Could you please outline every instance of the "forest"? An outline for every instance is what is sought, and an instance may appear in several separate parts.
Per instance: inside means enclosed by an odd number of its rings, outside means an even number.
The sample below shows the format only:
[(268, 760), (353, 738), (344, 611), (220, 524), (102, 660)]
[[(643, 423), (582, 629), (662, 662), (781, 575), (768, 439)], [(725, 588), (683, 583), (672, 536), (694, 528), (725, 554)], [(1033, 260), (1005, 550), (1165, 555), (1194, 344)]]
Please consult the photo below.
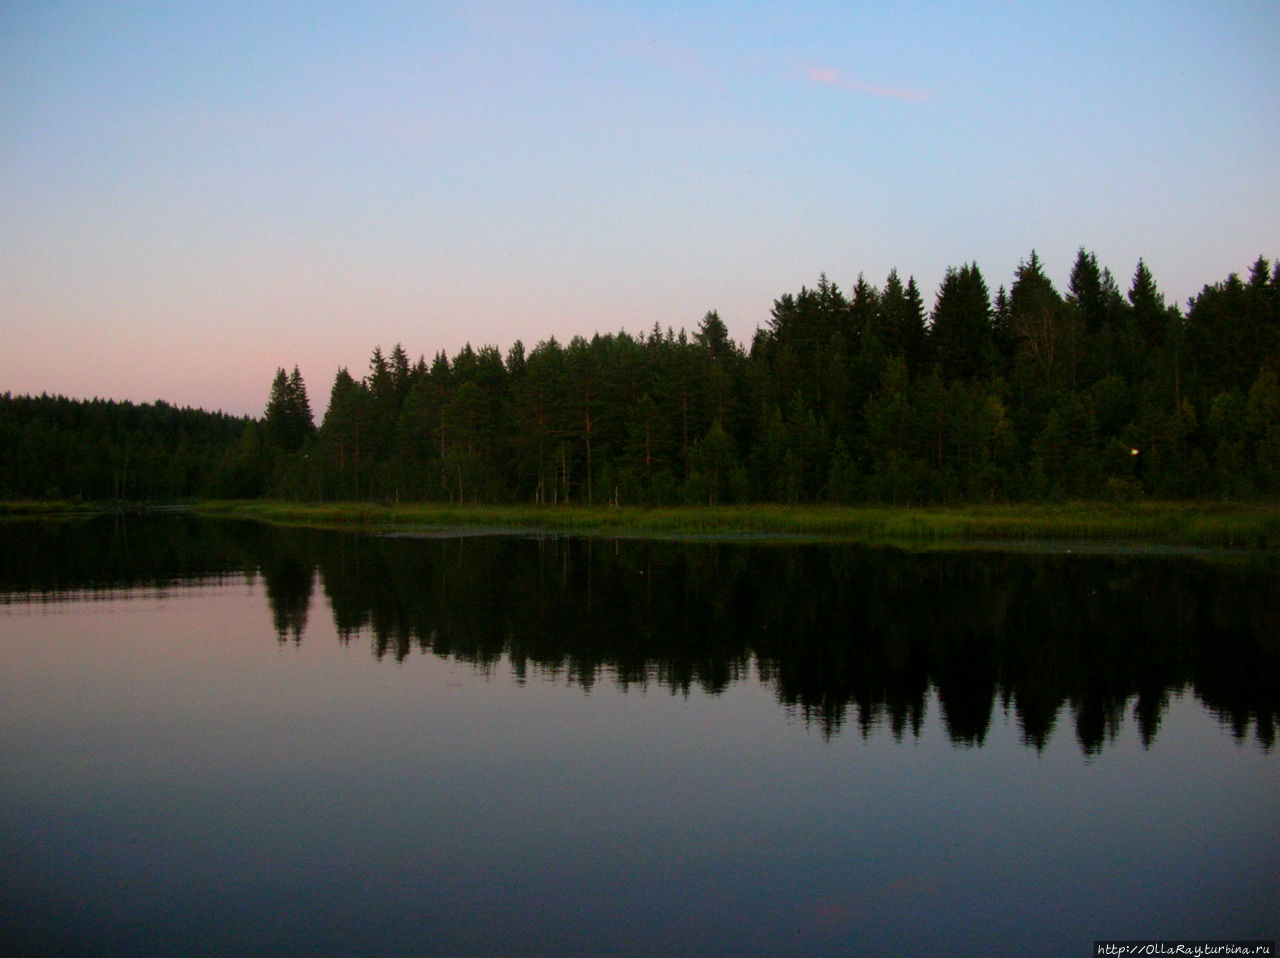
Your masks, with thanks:
[(85, 401), (56, 396), (15, 396), (0, 394), (0, 498), (31, 500), (76, 500), (94, 502), (186, 500), (208, 494), (252, 422), (249, 418), (176, 407), (164, 402), (140, 404), (99, 399)]
[(1182, 309), (1166, 302), (1150, 270), (1139, 260), (1126, 289), (1082, 247), (1063, 292), (1055, 288), (1034, 251), (993, 295), (976, 262), (947, 270), (929, 310), (915, 281), (892, 270), (879, 287), (861, 275), (846, 292), (822, 274), (814, 286), (780, 296), (748, 346), (734, 342), (716, 311), (708, 312), (691, 333), (657, 323), (646, 333), (616, 332), (500, 348), (489, 345), (413, 360), (402, 344), (374, 348), (367, 372), (336, 371), (318, 427), (303, 377), (277, 369), (260, 420), (172, 407), (48, 397), (0, 397), (0, 497), (155, 500), (203, 497), (495, 503), (660, 505), (745, 502), (913, 504), (1073, 499), (1258, 498), (1280, 492), (1280, 266), (1260, 256), (1246, 272), (1205, 287)]

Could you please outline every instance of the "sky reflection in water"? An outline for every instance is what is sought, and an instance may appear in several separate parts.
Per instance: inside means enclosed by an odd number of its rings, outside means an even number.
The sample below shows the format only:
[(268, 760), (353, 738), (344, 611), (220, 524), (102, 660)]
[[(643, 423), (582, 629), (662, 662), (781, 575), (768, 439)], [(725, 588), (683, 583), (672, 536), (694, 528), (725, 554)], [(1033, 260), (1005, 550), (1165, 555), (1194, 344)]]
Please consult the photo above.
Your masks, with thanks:
[[(935, 663), (868, 674), (848, 650), (865, 631), (825, 645), (825, 656), (800, 664), (751, 637), (723, 650), (730, 663), (679, 663), (599, 636), (594, 654), (604, 663), (584, 682), (591, 650), (554, 596), (582, 595), (591, 576), (591, 601), (609, 615), (606, 584), (624, 567), (599, 543), (588, 558), (581, 545), (519, 543), (517, 555), (479, 551), (480, 572), (463, 573), (469, 553), (455, 542), (421, 566), (391, 564), (418, 577), (414, 592), (439, 602), (444, 588), (456, 596), (425, 642), (406, 622), (425, 621), (425, 606), (402, 605), (398, 627), (410, 650), (398, 657), (384, 596), (363, 598), (364, 623), (335, 574), (333, 554), (292, 542), (308, 573), (304, 579), (270, 572), (281, 544), (257, 554), (252, 576), (225, 568), (202, 584), (135, 582), (53, 603), (8, 591), (0, 608), (0, 811), (5, 886), (11, 889), (0, 928), (11, 940), (53, 953), (164, 954), (618, 953), (1081, 953), (1095, 937), (1274, 937), (1279, 773), (1255, 722), (1239, 737), (1204, 706), (1198, 688), (1168, 691), (1154, 737), (1145, 736), (1127, 697), (1101, 746), (1081, 741), (1069, 706), (1042, 740), (1030, 742), (1015, 703), (998, 696), (981, 737), (956, 736), (937, 681), (957, 683), (955, 671)], [(926, 676), (917, 732), (892, 733), (892, 708), (877, 712), (876, 725), (857, 726), (857, 694), (843, 726), (812, 695), (837, 698), (858, 675), (891, 678), (879, 701), (898, 699)], [(495, 580), (486, 614), (468, 598), (471, 578), (499, 566), (526, 583), (537, 572), (542, 596), (525, 596), (569, 642), (520, 635), (529, 621), (506, 614), (505, 586)], [(700, 632), (655, 637), (663, 648), (723, 646), (732, 630), (709, 635), (698, 576), (634, 559), (670, 593), (669, 569), (683, 574), (685, 599), (673, 603)], [(386, 545), (343, 539), (362, 575), (387, 579)], [(824, 591), (835, 558), (806, 557), (811, 593)], [(1014, 672), (1015, 656), (997, 642), (998, 687)], [(736, 560), (718, 559), (720, 578), (741, 595)], [(471, 640), (458, 633), (458, 614), (471, 612), (482, 628)], [(612, 614), (630, 624), (635, 597), (623, 591)], [(666, 605), (649, 605), (654, 629), (671, 631)], [(1143, 670), (1112, 679), (1117, 690), (1142, 684)], [(1184, 660), (1199, 661), (1188, 649), (1200, 632), (1180, 634)], [(790, 634), (812, 646), (819, 626)], [(680, 678), (733, 673), (725, 683)], [(843, 674), (822, 686), (807, 672)], [(923, 654), (910, 640), (885, 647)], [(756, 625), (779, 622), (755, 606)]]

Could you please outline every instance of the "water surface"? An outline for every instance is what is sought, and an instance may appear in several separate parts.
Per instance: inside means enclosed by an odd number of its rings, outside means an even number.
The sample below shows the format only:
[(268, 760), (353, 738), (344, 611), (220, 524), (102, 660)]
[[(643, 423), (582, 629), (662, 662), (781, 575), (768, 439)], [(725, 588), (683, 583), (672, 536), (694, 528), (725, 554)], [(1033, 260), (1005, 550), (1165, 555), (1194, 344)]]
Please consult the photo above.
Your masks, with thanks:
[(1280, 870), (1276, 726), (1280, 604), (1274, 563), (1257, 556), (1218, 562), (1186, 557), (907, 553), (814, 545), (675, 543), (550, 538), (384, 539), (175, 519), (0, 525), (0, 869), (6, 889), (0, 932), (17, 953), (154, 955), (625, 954), (1084, 954), (1094, 938), (1275, 938)]

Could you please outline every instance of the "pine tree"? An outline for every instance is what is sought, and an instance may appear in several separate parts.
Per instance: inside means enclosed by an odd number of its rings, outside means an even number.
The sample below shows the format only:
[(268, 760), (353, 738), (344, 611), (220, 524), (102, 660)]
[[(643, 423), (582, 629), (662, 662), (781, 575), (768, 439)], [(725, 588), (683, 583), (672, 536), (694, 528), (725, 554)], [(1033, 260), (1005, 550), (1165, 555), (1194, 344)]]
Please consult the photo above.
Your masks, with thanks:
[(1009, 296), (1010, 323), (1017, 340), (1016, 362), (1020, 372), (1048, 391), (1058, 390), (1074, 385), (1082, 347), (1081, 328), (1074, 313), (1068, 310), (1044, 271), (1038, 256), (1033, 249), (1029, 259), (1019, 265)]
[(272, 447), (290, 453), (297, 452), (314, 431), (312, 416), (304, 382), (296, 365), (290, 375), (282, 368), (278, 368), (272, 384), (265, 410), (263, 427), (266, 441)]
[(709, 351), (713, 361), (723, 358), (732, 348), (732, 344), (729, 338), (728, 329), (715, 310), (706, 313), (695, 333), (695, 341)]
[(1165, 337), (1169, 318), (1163, 296), (1158, 290), (1154, 278), (1141, 258), (1136, 267), (1128, 298), (1132, 308), (1131, 319), (1143, 348), (1150, 350), (1161, 344)]
[[(909, 369), (913, 372), (919, 364), (925, 333), (923, 310), (915, 289), (915, 303), (900, 278), (896, 269), (891, 269), (878, 301), (878, 327), (888, 356), (900, 356), (905, 360)], [(909, 286), (914, 290), (914, 279)]]
[(326, 465), (326, 486), (329, 495), (341, 498), (359, 498), (365, 494), (370, 463), (369, 446), (370, 423), (372, 416), (372, 402), (366, 385), (355, 381), (345, 367), (340, 367), (335, 375), (328, 406), (320, 431), (320, 446), (324, 454)]
[(1104, 293), (1102, 273), (1098, 265), (1096, 255), (1080, 247), (1069, 277), (1067, 303), (1079, 312), (1086, 331), (1090, 334), (1096, 334), (1108, 324), (1108, 306)]
[(976, 264), (967, 264), (958, 269), (948, 269), (938, 293), (929, 334), (929, 343), (932, 357), (946, 379), (969, 379), (988, 376), (991, 370), (993, 345), (988, 288)]

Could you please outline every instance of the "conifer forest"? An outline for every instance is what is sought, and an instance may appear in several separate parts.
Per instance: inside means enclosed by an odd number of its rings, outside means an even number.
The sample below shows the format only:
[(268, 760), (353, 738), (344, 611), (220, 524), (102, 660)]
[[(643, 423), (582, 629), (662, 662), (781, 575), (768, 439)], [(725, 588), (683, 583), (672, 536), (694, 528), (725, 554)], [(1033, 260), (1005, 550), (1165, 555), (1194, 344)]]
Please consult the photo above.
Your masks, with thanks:
[(0, 395), (0, 497), (12, 499), (155, 500), (238, 498), (624, 505), (804, 502), (913, 504), (1071, 499), (1260, 498), (1280, 492), (1280, 266), (1261, 257), (1245, 271), (1205, 287), (1182, 308), (1167, 303), (1144, 262), (1121, 281), (1082, 248), (1063, 291), (1055, 288), (1034, 251), (994, 293), (975, 262), (948, 270), (929, 305), (915, 281), (892, 271), (878, 284), (860, 274), (848, 290), (827, 278), (779, 297), (748, 345), (736, 343), (714, 310), (689, 331), (657, 322), (647, 331), (473, 348), (413, 358), (406, 346), (374, 347), (367, 370), (337, 369), (320, 411), (298, 371), (277, 370), (259, 420), (149, 403)]

